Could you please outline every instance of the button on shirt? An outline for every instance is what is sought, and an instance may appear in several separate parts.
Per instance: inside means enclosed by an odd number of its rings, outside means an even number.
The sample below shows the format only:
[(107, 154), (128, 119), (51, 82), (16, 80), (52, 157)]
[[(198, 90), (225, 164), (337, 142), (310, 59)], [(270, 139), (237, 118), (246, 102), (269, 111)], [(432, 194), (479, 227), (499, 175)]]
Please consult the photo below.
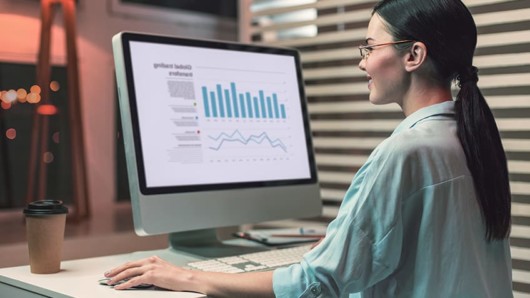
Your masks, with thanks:
[(466, 164), (466, 159), (456, 133), (457, 127), (454, 117), (454, 101), (448, 101), (421, 109), (404, 119), (389, 138), (384, 141), (376, 148), (356, 175), (344, 198), (336, 219), (329, 224), (325, 239), (316, 247), (305, 255), (302, 263), (275, 270), (273, 277), (273, 288), (277, 297), (480, 297), (512, 297), (511, 280), (511, 259), (508, 240), (486, 242), (485, 230), (471, 175)]

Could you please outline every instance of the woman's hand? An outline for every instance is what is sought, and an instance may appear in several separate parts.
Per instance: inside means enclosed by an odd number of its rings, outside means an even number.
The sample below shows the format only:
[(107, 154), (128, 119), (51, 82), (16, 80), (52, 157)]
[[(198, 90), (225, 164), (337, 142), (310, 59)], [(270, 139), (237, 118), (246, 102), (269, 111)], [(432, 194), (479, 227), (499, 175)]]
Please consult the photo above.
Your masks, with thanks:
[(156, 256), (152, 256), (143, 260), (128, 262), (105, 273), (105, 277), (110, 278), (108, 284), (113, 285), (124, 279), (129, 279), (129, 280), (114, 287), (115, 289), (120, 290), (126, 289), (143, 284), (151, 284), (161, 288), (178, 291), (181, 290), (190, 290), (189, 285), (185, 282), (190, 280), (191, 274), (189, 270), (183, 269), (175, 266), (167, 262)]
[[(129, 262), (115, 268), (105, 273), (105, 277), (110, 278), (108, 285), (115, 285), (115, 290), (122, 290), (144, 284), (150, 284), (165, 289), (177, 291), (188, 291), (201, 293), (212, 296), (221, 297), (274, 297), (272, 282), (272, 271), (235, 274), (229, 273), (206, 272), (184, 269), (173, 265), (155, 256), (142, 260)], [(125, 279), (129, 280), (118, 285), (117, 283)]]

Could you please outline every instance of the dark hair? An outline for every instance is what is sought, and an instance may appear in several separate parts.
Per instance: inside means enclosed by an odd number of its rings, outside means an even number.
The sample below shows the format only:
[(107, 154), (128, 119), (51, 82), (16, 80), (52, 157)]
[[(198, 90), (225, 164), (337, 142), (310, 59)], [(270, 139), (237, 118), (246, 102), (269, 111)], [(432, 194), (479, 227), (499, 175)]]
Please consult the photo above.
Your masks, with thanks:
[(486, 229), (486, 239), (491, 240), (508, 238), (511, 221), (511, 198), (506, 158), (497, 126), (492, 113), (477, 85), (478, 77), (478, 69), (471, 64), (477, 41), (477, 30), (471, 14), (460, 0), (383, 0), (376, 5), (373, 12), (381, 17), (394, 40), (412, 40), (424, 42), (428, 50), (428, 57), (433, 62), (437, 78), (442, 83), (449, 84), (456, 80), (460, 89), (456, 97), (455, 110), (458, 127), (457, 133), (466, 156), (468, 166), (472, 175), (479, 205), (480, 205)]

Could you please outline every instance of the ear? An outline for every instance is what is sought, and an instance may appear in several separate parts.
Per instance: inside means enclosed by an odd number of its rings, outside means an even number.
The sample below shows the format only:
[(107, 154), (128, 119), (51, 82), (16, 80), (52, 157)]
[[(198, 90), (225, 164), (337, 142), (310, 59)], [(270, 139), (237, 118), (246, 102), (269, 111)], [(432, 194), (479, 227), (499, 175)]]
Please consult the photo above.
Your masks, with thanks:
[(414, 42), (414, 43), (409, 50), (407, 54), (405, 54), (404, 59), (405, 67), (406, 71), (411, 72), (415, 71), (423, 65), (427, 58), (427, 48), (423, 42)]

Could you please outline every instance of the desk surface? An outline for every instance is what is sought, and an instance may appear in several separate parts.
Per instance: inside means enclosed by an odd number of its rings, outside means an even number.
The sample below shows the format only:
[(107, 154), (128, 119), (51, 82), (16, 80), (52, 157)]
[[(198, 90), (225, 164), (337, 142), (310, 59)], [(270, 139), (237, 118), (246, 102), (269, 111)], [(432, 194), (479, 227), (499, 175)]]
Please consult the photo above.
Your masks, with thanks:
[(153, 297), (153, 291), (157, 291), (156, 297), (206, 297), (200, 294), (185, 292), (174, 292), (157, 289), (145, 289), (117, 291), (110, 287), (98, 284), (98, 280), (102, 278), (105, 271), (128, 261), (136, 260), (153, 255), (157, 255), (164, 259), (177, 265), (183, 265), (198, 258), (184, 253), (178, 253), (166, 249), (160, 250), (137, 252), (133, 253), (61, 262), (61, 272), (54, 274), (31, 274), (29, 266), (5, 268), (0, 268), (0, 293), (6, 294), (10, 297)]

